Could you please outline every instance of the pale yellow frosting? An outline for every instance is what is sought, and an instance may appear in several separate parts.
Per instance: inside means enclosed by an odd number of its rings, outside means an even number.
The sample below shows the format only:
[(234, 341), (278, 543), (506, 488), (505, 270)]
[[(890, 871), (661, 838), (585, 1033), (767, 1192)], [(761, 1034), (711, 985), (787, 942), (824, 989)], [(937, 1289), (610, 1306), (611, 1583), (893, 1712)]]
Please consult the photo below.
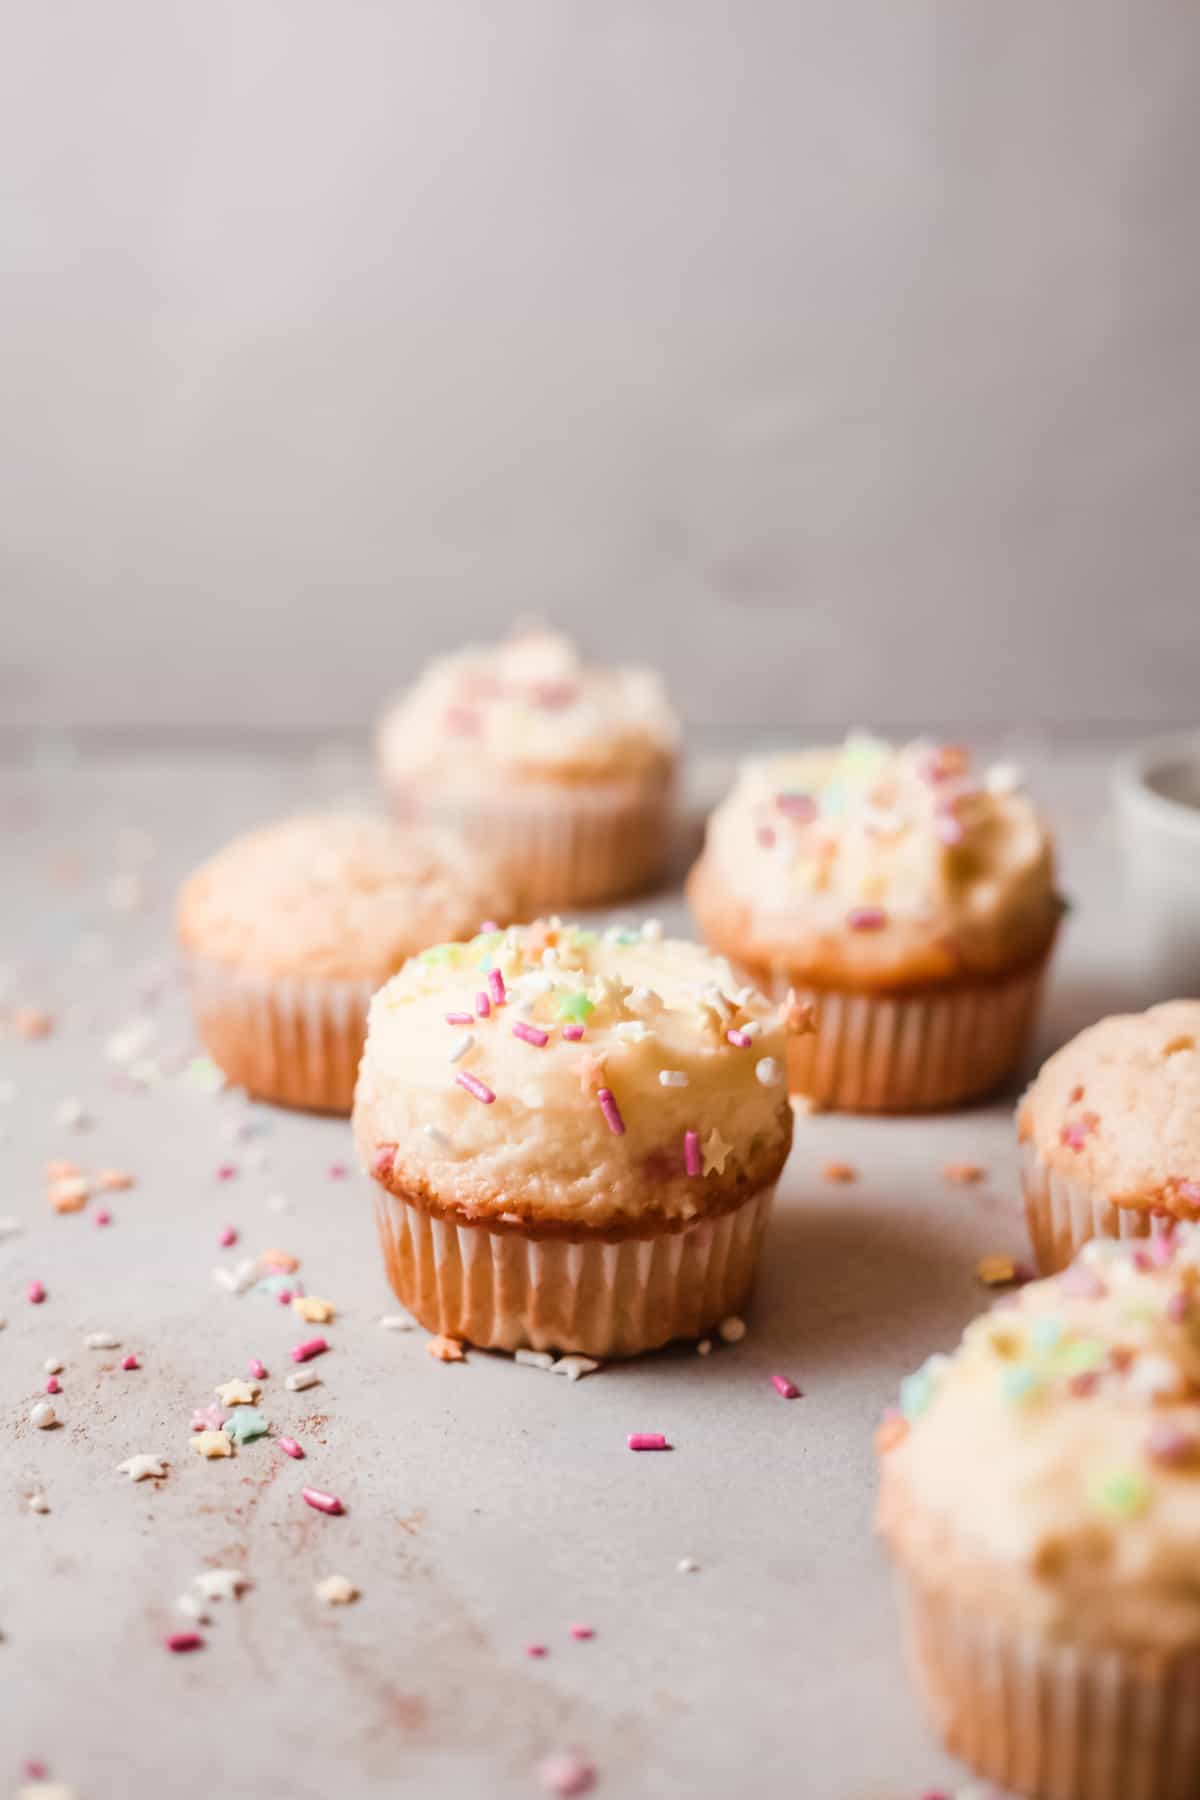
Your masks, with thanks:
[(1167, 1652), (1200, 1644), (1200, 1228), (1184, 1225), (1173, 1238), (1132, 1245), (1094, 1240), (1065, 1274), (1027, 1287), (1010, 1303), (972, 1322), (952, 1357), (934, 1357), (902, 1386), (901, 1408), (908, 1422), (885, 1425), (880, 1527), (903, 1566), (999, 1622), (1052, 1640)]
[(309, 975), (382, 982), (413, 952), (433, 941), (474, 932), (486, 919), (505, 919), (511, 898), (491, 859), (443, 833), (369, 817), (332, 815), (293, 818), (237, 837), (187, 880), (180, 892), (176, 917), (183, 946), (253, 973)]
[(383, 719), (377, 739), (384, 775), (402, 784), (417, 780), (444, 788), (477, 790), (482, 785), (520, 775), (536, 779), (577, 781), (615, 776), (664, 776), (674, 764), (680, 729), (659, 677), (652, 670), (607, 668), (585, 664), (567, 638), (548, 632), (531, 632), (497, 647), (471, 647), (433, 662), (410, 691)]
[(1179, 1000), (1153, 1007), (1143, 1014), (1110, 1016), (1085, 1030), (1048, 1060), (1024, 1097), (1018, 1114), (1021, 1138), (1033, 1141), (1041, 1158), (1067, 1175), (1097, 1189), (1120, 1206), (1160, 1209), (1184, 1218), (1200, 1215), (1200, 1000)]
[[(596, 1228), (651, 1218), (677, 1223), (726, 1208), (777, 1177), (791, 1141), (792, 1118), (787, 1098), (784, 1031), (776, 1010), (756, 991), (739, 988), (726, 964), (693, 944), (662, 940), (660, 930), (592, 932), (550, 921), (439, 947), (416, 957), (374, 997), (353, 1115), (363, 1165), (372, 1167), (381, 1146), (395, 1147), (387, 1172), (396, 1185), (438, 1207), (474, 1216)], [(468, 1023), (447, 1021), (447, 1013), (475, 1014), (492, 970), (500, 971), (508, 1000)], [(489, 1103), (459, 1084), (458, 1076), (483, 1084)], [(520, 1030), (547, 1034), (545, 1044), (526, 1042)], [(582, 1025), (581, 1040), (563, 1035)]]
[(897, 747), (858, 733), (838, 747), (768, 756), (745, 763), (735, 787), (709, 820), (705, 848), (688, 888), (706, 936), (727, 954), (811, 981), (870, 985), (937, 980), (1007, 969), (1046, 950), (1059, 914), (1050, 837), (1042, 819), (1006, 769), (978, 779), (961, 749), (919, 742)]

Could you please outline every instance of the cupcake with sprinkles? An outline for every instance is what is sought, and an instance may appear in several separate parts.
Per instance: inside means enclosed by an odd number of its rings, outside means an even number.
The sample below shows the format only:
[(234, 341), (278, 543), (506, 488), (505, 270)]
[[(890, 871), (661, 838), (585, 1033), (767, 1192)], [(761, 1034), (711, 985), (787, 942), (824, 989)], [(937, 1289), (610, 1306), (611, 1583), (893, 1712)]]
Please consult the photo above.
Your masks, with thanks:
[(935, 1356), (902, 1385), (900, 1406), (880, 1428), (882, 1479), (877, 1523), (897, 1567), (910, 1662), (928, 1711), (949, 1747), (982, 1775), (1035, 1800), (1191, 1800), (1200, 1761), (1200, 1227), (1173, 1226), (1143, 1246), (1096, 1239), (1060, 1276), (1038, 1282), (970, 1326), (953, 1356)]
[(1082, 1244), (1093, 1238), (1143, 1238), (1170, 1222), (1200, 1218), (1200, 1001), (1182, 1000), (1159, 1005), (1142, 1014), (1111, 1016), (1085, 1030), (1048, 1060), (1023, 1098), (1017, 1114), (1026, 1215), (1039, 1267), (1044, 1274), (1066, 1267)]
[(819, 1104), (861, 1111), (905, 1111), (949, 1107), (986, 1094), (1010, 1076), (1025, 1052), (1060, 914), (1050, 833), (1009, 766), (976, 777), (962, 748), (918, 742), (899, 747), (856, 733), (840, 747), (753, 759), (710, 820), (703, 854), (688, 879), (691, 905), (705, 937), (769, 994), (789, 1000), (797, 1022), (815, 1013), (816, 1031), (792, 1038), (789, 1074), (793, 1088)]
[(440, 833), (368, 817), (333, 815), (293, 818), (236, 838), (184, 883), (177, 902), (177, 932), (186, 961), (199, 1037), (225, 1076), (259, 1098), (320, 1110), (349, 1113), (371, 995), (411, 954), (433, 940), (471, 933), (483, 919), (512, 917), (508, 884), (491, 859)]
[(670, 849), (680, 730), (658, 676), (648, 669), (586, 665), (565, 637), (538, 630), (522, 634), (495, 648), (472, 648), (434, 662), (381, 722), (377, 742), (381, 778), (396, 812), (445, 826), (503, 858), (517, 887), (525, 917), (544, 907), (598, 904), (648, 888), (660, 878)]
[(793, 1125), (785, 1077), (785, 1036), (777, 1009), (752, 989), (737, 986), (727, 965), (692, 944), (664, 940), (658, 924), (598, 934), (551, 920), (425, 950), (374, 997), (354, 1108), (354, 1130), (362, 1163), (373, 1178), (385, 1267), (397, 1296), (432, 1332), (485, 1347), (551, 1349), (602, 1357), (627, 1356), (705, 1332), (745, 1302)]

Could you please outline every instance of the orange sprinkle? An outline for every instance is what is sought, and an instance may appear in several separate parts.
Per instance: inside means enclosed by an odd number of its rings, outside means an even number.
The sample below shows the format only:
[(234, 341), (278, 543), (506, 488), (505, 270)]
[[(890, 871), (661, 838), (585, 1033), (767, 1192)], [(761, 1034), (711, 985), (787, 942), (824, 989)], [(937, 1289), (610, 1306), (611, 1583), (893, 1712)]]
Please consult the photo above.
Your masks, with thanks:
[(427, 1354), (445, 1363), (462, 1362), (466, 1360), (462, 1344), (459, 1340), (438, 1334), (427, 1341), (425, 1347)]
[(967, 1186), (977, 1184), (985, 1178), (986, 1172), (983, 1166), (967, 1161), (952, 1161), (943, 1165), (942, 1172), (943, 1179), (952, 1184)]
[(801, 999), (792, 988), (789, 988), (786, 1000), (781, 1009), (781, 1018), (788, 1035), (810, 1035), (816, 1032), (817, 1024), (816, 1004), (810, 999)]
[(48, 1193), (49, 1202), (56, 1213), (65, 1214), (81, 1211), (87, 1204), (89, 1189), (86, 1179), (78, 1176), (63, 1178), (51, 1184)]
[(52, 1160), (45, 1165), (44, 1172), (47, 1180), (51, 1182), (80, 1176), (83, 1172), (80, 1166), (65, 1160)]
[(896, 1448), (907, 1437), (910, 1428), (907, 1420), (897, 1413), (885, 1416), (877, 1428), (874, 1439), (874, 1446), (878, 1454), (884, 1454)]
[(858, 1177), (858, 1172), (855, 1166), (845, 1162), (831, 1161), (825, 1164), (822, 1171), (822, 1176), (825, 1181), (836, 1184), (847, 1184), (855, 1182)]
[(978, 1260), (975, 1270), (976, 1276), (987, 1287), (997, 1287), (1009, 1285), (1015, 1281), (1017, 1272), (1013, 1259), (1007, 1255), (992, 1254)]
[(97, 1191), (106, 1192), (126, 1191), (135, 1185), (135, 1178), (131, 1172), (112, 1169), (101, 1170), (96, 1176), (94, 1183)]
[(279, 1249), (271, 1249), (264, 1252), (259, 1259), (260, 1265), (268, 1267), (274, 1272), (292, 1273), (298, 1270), (300, 1266), (300, 1260), (289, 1253)]
[(43, 1038), (52, 1033), (55, 1021), (51, 1014), (33, 1007), (20, 1007), (12, 1010), (7, 1016), (7, 1025), (12, 1034), (29, 1040)]

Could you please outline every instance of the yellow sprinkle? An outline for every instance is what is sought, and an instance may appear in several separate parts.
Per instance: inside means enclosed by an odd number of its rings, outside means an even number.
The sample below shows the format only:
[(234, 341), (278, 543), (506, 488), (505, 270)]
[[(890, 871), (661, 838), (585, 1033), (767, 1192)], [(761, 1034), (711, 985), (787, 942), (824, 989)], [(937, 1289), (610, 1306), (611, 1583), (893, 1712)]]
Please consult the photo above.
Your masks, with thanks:
[(239, 1379), (234, 1379), (216, 1387), (214, 1391), (221, 1404), (226, 1407), (234, 1407), (240, 1405), (253, 1405), (261, 1391), (260, 1384)]
[(223, 1430), (210, 1431), (206, 1429), (191, 1438), (191, 1447), (200, 1455), (207, 1458), (227, 1457), (233, 1455), (233, 1447), (230, 1438)]
[(305, 1321), (314, 1324), (326, 1324), (332, 1322), (335, 1317), (335, 1308), (333, 1304), (316, 1296), (297, 1296), (292, 1301), (293, 1310)]
[(358, 1588), (344, 1576), (335, 1574), (314, 1583), (314, 1589), (317, 1596), (325, 1605), (346, 1605), (356, 1601), (360, 1594)]
[(1013, 1259), (1008, 1256), (995, 1254), (982, 1257), (977, 1263), (975, 1272), (978, 1279), (986, 1286), (997, 1287), (1010, 1284), (1015, 1280), (1016, 1271)]

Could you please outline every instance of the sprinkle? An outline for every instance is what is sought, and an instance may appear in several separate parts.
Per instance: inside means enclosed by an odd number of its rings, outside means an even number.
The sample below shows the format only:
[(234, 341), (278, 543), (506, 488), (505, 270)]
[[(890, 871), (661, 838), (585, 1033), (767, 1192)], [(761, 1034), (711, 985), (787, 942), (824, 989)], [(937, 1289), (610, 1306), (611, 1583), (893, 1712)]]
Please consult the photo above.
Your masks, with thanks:
[(601, 1369), (603, 1365), (600, 1361), (577, 1354), (565, 1355), (552, 1363), (552, 1372), (563, 1375), (571, 1382), (575, 1382)]
[(90, 1192), (88, 1180), (81, 1176), (68, 1176), (55, 1179), (48, 1190), (48, 1198), (52, 1209), (61, 1215), (81, 1211), (86, 1204)]
[(492, 968), (487, 973), (487, 982), (490, 998), (493, 1004), (498, 1007), (503, 1006), (506, 1002), (507, 996), (503, 973), (497, 968)]
[(293, 1361), (297, 1363), (303, 1363), (327, 1352), (329, 1348), (328, 1341), (324, 1337), (318, 1336), (292, 1347), (290, 1354)]
[(753, 1035), (744, 1030), (735, 1028), (727, 1031), (726, 1036), (727, 1042), (734, 1047), (741, 1048), (750, 1048), (753, 1043)]
[(414, 1329), (413, 1321), (404, 1315), (383, 1315), (378, 1321), (380, 1328), (395, 1332), (408, 1332)]
[(936, 1377), (928, 1362), (901, 1380), (899, 1392), (900, 1412), (908, 1423), (919, 1417), (927, 1410), (933, 1399), (936, 1389)]
[(628, 1449), (635, 1451), (665, 1451), (671, 1448), (665, 1436), (660, 1433), (652, 1433), (638, 1432), (630, 1434), (627, 1439)]
[(69, 1129), (82, 1129), (91, 1124), (91, 1117), (83, 1103), (78, 1098), (68, 1098), (61, 1102), (56, 1111), (55, 1117), (57, 1125)]
[(608, 1087), (600, 1087), (597, 1092), (596, 1098), (612, 1135), (624, 1135), (626, 1128), (614, 1095)]
[(250, 1443), (268, 1434), (270, 1427), (269, 1422), (253, 1407), (243, 1407), (235, 1410), (223, 1427), (224, 1431), (235, 1443)]
[(990, 1287), (1002, 1287), (1011, 1285), (1017, 1280), (1017, 1266), (1011, 1257), (1001, 1254), (990, 1254), (979, 1259), (975, 1266), (976, 1277), (984, 1285)]
[(313, 1324), (329, 1324), (335, 1319), (335, 1308), (333, 1304), (316, 1296), (300, 1296), (292, 1299), (292, 1308), (304, 1321)]
[(57, 1395), (62, 1391), (61, 1384), (56, 1376), (50, 1376), (45, 1383), (45, 1392), (50, 1395)]
[(781, 1020), (788, 1035), (796, 1036), (814, 1034), (816, 1030), (816, 1007), (813, 1000), (799, 997), (794, 988), (789, 988), (786, 999), (780, 1010)]
[(1142, 1475), (1133, 1470), (1113, 1472), (1094, 1485), (1092, 1492), (1093, 1502), (1097, 1509), (1115, 1518), (1124, 1519), (1136, 1517), (1148, 1508), (1152, 1495), (1150, 1485)]
[(800, 791), (784, 791), (775, 795), (776, 808), (786, 816), (802, 822), (810, 822), (817, 817), (818, 809), (816, 803), (810, 794)]
[(846, 923), (849, 929), (857, 931), (875, 931), (884, 928), (887, 923), (887, 914), (881, 906), (864, 906), (851, 909), (846, 916)]
[(1189, 1293), (1181, 1291), (1173, 1294), (1169, 1298), (1165, 1309), (1167, 1318), (1173, 1323), (1186, 1323), (1194, 1312), (1194, 1302), (1192, 1297)]
[(360, 1590), (344, 1576), (335, 1574), (316, 1582), (314, 1586), (314, 1591), (318, 1599), (325, 1605), (349, 1605), (358, 1599)]
[(595, 1010), (595, 1003), (583, 992), (571, 992), (562, 996), (558, 1002), (558, 1018), (584, 1025)]
[(475, 1038), (472, 1033), (466, 1032), (456, 1041), (449, 1054), (449, 1060), (452, 1064), (461, 1061), (464, 1056), (468, 1054), (475, 1044)]
[(425, 1348), (427, 1354), (444, 1363), (454, 1363), (466, 1361), (462, 1344), (459, 1340), (443, 1335), (436, 1335), (427, 1340)]
[(899, 1445), (908, 1435), (910, 1427), (908, 1421), (901, 1410), (897, 1408), (887, 1408), (874, 1435), (874, 1446), (878, 1454), (886, 1454)]
[(747, 1327), (744, 1320), (739, 1315), (727, 1315), (718, 1325), (718, 1334), (724, 1343), (731, 1344), (741, 1342), (747, 1335)]
[(491, 1011), (491, 1002), (487, 993), (481, 990), (475, 995), (475, 1013), (478, 1018), (482, 1019), (489, 1018)]
[(205, 1640), (198, 1632), (179, 1632), (168, 1635), (164, 1641), (167, 1650), (175, 1654), (192, 1652), (204, 1647)]
[(514, 1361), (517, 1365), (534, 1367), (544, 1370), (552, 1370), (555, 1358), (550, 1353), (526, 1348), (517, 1348), (514, 1352)]
[(57, 1423), (57, 1416), (54, 1408), (46, 1401), (39, 1401), (33, 1407), (30, 1413), (30, 1423), (39, 1429), (49, 1429)]
[(444, 1016), (446, 1023), (458, 1026), (471, 1025), (474, 1021), (474, 1016), (471, 1012), (463, 1011), (448, 1011)]
[(47, 1297), (47, 1291), (40, 1280), (33, 1280), (27, 1286), (27, 1298), (31, 1304), (42, 1304)]
[(241, 1570), (225, 1568), (200, 1571), (193, 1579), (193, 1585), (203, 1600), (213, 1602), (236, 1600), (247, 1589), (253, 1585), (250, 1578)]
[(782, 1064), (777, 1058), (766, 1057), (758, 1060), (755, 1066), (755, 1075), (761, 1086), (768, 1087), (775, 1086), (782, 1081), (784, 1073)]
[(801, 1397), (801, 1391), (785, 1376), (778, 1374), (773, 1374), (770, 1378), (771, 1384), (780, 1396), (788, 1400)]
[(493, 1090), (475, 1076), (468, 1071), (459, 1071), (455, 1077), (455, 1082), (484, 1104), (490, 1104), (494, 1102), (496, 1096)]
[(134, 1371), (139, 1369), (140, 1365), (137, 1355), (129, 1354), (122, 1359), (121, 1368), (126, 1371)]
[(237, 1243), (239, 1234), (236, 1228), (231, 1225), (223, 1228), (220, 1233), (218, 1239), (219, 1245), (223, 1248), (231, 1247)]
[(1180, 1429), (1165, 1421), (1159, 1421), (1152, 1427), (1146, 1443), (1146, 1452), (1151, 1460), (1164, 1466), (1175, 1467), (1185, 1466), (1194, 1462), (1200, 1454), (1200, 1440), (1195, 1432)]
[(664, 1087), (685, 1088), (689, 1085), (689, 1078), (686, 1072), (678, 1070), (664, 1069), (659, 1071), (658, 1078), (659, 1084)]
[(569, 1626), (571, 1637), (578, 1641), (587, 1641), (592, 1639), (596, 1636), (594, 1627), (586, 1624), (576, 1623)]
[(301, 1496), (308, 1506), (323, 1513), (334, 1516), (343, 1514), (345, 1510), (342, 1500), (334, 1495), (312, 1488), (305, 1487), (301, 1491)]
[(50, 1510), (50, 1506), (46, 1495), (39, 1490), (30, 1496), (28, 1502), (29, 1510), (37, 1514), (47, 1514)]
[(1018, 1403), (1030, 1397), (1038, 1389), (1039, 1381), (1037, 1372), (1026, 1365), (1018, 1364), (1003, 1371), (1001, 1378), (1001, 1387), (1005, 1398), (1012, 1403)]
[(229, 1457), (233, 1455), (233, 1446), (226, 1429), (216, 1431), (205, 1430), (194, 1435), (190, 1440), (191, 1446), (196, 1453), (208, 1459)]
[(983, 1180), (986, 1172), (982, 1166), (968, 1161), (952, 1161), (943, 1165), (941, 1172), (943, 1180), (955, 1185), (973, 1185)]
[(725, 1165), (731, 1146), (723, 1140), (719, 1130), (714, 1127), (703, 1147), (704, 1155), (703, 1172), (705, 1176), (713, 1172), (724, 1175)]
[(544, 1792), (569, 1800), (569, 1797), (583, 1794), (591, 1790), (595, 1782), (595, 1767), (571, 1751), (553, 1753), (541, 1759), (537, 1766), (537, 1778)]
[(382, 1144), (377, 1146), (370, 1165), (370, 1172), (376, 1179), (385, 1179), (392, 1174), (397, 1147), (395, 1144)]
[(424, 1135), (433, 1143), (440, 1148), (446, 1148), (449, 1144), (450, 1140), (445, 1133), (436, 1126), (430, 1123), (425, 1123), (422, 1128)]
[(702, 1172), (702, 1164), (699, 1133), (694, 1130), (689, 1130), (684, 1133), (684, 1160), (686, 1174), (692, 1178), (699, 1177)]
[(94, 1222), (97, 1227), (105, 1227), (112, 1223), (112, 1215), (110, 1211), (106, 1209), (99, 1209), (95, 1215)]
[(131, 1482), (139, 1482), (148, 1478), (161, 1479), (167, 1477), (168, 1465), (165, 1459), (155, 1455), (141, 1453), (130, 1457), (117, 1466), (117, 1472), (127, 1475)]
[(85, 1347), (92, 1350), (104, 1350), (119, 1347), (120, 1340), (111, 1332), (100, 1330), (89, 1334), (85, 1339)]
[(696, 1559), (686, 1556), (679, 1559), (676, 1565), (676, 1572), (682, 1574), (690, 1574), (699, 1572), (700, 1566)]
[(582, 1040), (584, 1036), (584, 1027), (577, 1023), (568, 1023), (561, 1026), (561, 1035), (564, 1040), (575, 1042)]
[(549, 1041), (549, 1033), (541, 1028), (532, 1025), (520, 1019), (512, 1028), (512, 1035), (536, 1047), (545, 1047)]
[(653, 917), (646, 920), (641, 927), (641, 936), (644, 942), (655, 943), (662, 941), (664, 933), (664, 928), (661, 920)]
[(43, 1365), (44, 1371), (50, 1375), (55, 1375), (61, 1373), (65, 1366), (63, 1359), (55, 1356), (46, 1359)]
[(259, 1396), (260, 1388), (258, 1381), (247, 1382), (236, 1378), (216, 1387), (214, 1391), (222, 1406), (230, 1408), (240, 1405), (253, 1405)]
[(858, 1171), (854, 1165), (839, 1161), (830, 1161), (825, 1164), (822, 1170), (822, 1178), (827, 1182), (837, 1184), (846, 1184), (855, 1182), (858, 1177)]
[(548, 1649), (546, 1645), (542, 1643), (531, 1643), (525, 1646), (525, 1654), (529, 1657), (535, 1659), (540, 1659), (545, 1657), (548, 1653)]
[(237, 1165), (232, 1163), (225, 1163), (218, 1166), (215, 1173), (218, 1181), (226, 1182), (236, 1177), (238, 1172)]
[(1096, 1113), (1088, 1111), (1078, 1120), (1062, 1126), (1059, 1136), (1063, 1146), (1078, 1152), (1084, 1148), (1088, 1137), (1097, 1131), (1100, 1121)]
[(298, 1441), (289, 1436), (281, 1436), (278, 1441), (280, 1447), (288, 1457), (295, 1459), (304, 1459), (305, 1453)]
[(290, 1391), (301, 1391), (320, 1383), (320, 1378), (315, 1370), (304, 1368), (290, 1373), (285, 1379), (285, 1387)]

